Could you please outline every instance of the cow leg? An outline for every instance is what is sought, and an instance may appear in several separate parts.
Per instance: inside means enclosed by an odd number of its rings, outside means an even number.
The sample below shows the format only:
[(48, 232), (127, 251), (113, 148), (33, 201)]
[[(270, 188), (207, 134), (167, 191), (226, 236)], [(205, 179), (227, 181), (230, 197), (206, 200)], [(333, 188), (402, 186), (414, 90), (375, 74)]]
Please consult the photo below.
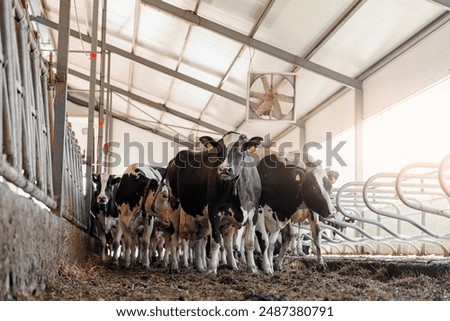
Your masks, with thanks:
[(283, 267), (283, 263), (286, 253), (290, 246), (294, 237), (295, 231), (294, 233), (293, 227), (291, 222), (289, 222), (281, 231), (282, 238), (282, 242), (275, 267), (276, 270), (281, 271)]
[(117, 265), (119, 264), (119, 260), (120, 252), (119, 250), (123, 233), (122, 229), (119, 222), (117, 229), (114, 239), (113, 244), (113, 262), (116, 266)]
[(175, 273), (179, 273), (178, 258), (178, 241), (179, 243), (178, 233), (173, 232), (169, 237), (170, 251), (170, 268), (171, 272)]
[(205, 254), (206, 254), (205, 250), (206, 244), (206, 239), (202, 238), (197, 240), (194, 240), (193, 244), (194, 248), (194, 267), (197, 271), (201, 272), (205, 272), (206, 270), (206, 259)]
[(226, 259), (228, 266), (233, 270), (237, 270), (237, 265), (236, 261), (234, 257), (233, 248), (233, 239), (235, 232), (235, 227), (231, 226), (225, 230), (223, 234)]
[(239, 228), (234, 235), (234, 249), (238, 254), (240, 264), (242, 264), (246, 265), (246, 261), (244, 245), (244, 236), (245, 226), (240, 228)]
[(129, 267), (131, 263), (131, 255), (133, 251), (134, 253), (134, 243), (131, 235), (128, 230), (126, 226), (122, 226), (123, 236), (123, 243), (124, 263), (124, 267)]
[(246, 223), (245, 228), (245, 233), (244, 237), (245, 241), (244, 245), (245, 247), (245, 252), (247, 267), (248, 271), (254, 274), (258, 272), (254, 257), (255, 242), (255, 228), (256, 228), (252, 220), (249, 219)]
[(103, 227), (99, 219), (100, 218), (97, 218), (94, 223), (95, 223), (95, 225), (100, 243), (101, 249), (101, 253), (100, 251), (101, 256), (101, 260), (104, 262), (106, 261), (107, 251), (107, 242), (105, 232)]
[[(273, 274), (273, 270), (272, 259), (269, 260), (269, 249), (272, 243), (271, 257), (273, 257), (273, 249), (278, 233), (274, 233), (274, 239), (270, 240), (265, 226), (265, 222), (264, 211), (256, 211), (257, 218), (256, 227), (256, 231), (258, 238), (261, 252), (262, 260), (262, 269), (264, 273), (269, 274)], [(249, 217), (253, 217), (250, 214)]]
[(149, 268), (150, 263), (149, 260), (150, 254), (149, 256), (150, 238), (153, 231), (154, 223), (154, 217), (145, 217), (144, 220), (144, 229), (141, 241), (141, 254), (142, 264), (144, 268)]
[(321, 252), (321, 243), (320, 228), (318, 224), (319, 219), (318, 218), (318, 214), (314, 213), (311, 211), (309, 211), (309, 217), (311, 232), (316, 251), (318, 265), (317, 263), (317, 270), (319, 271), (323, 271), (324, 269), (324, 263), (323, 258)]
[(185, 239), (183, 239), (181, 240), (182, 248), (182, 253), (183, 251), (182, 260), (182, 265), (184, 268), (188, 268), (189, 266), (190, 249), (189, 245), (189, 241)]
[(210, 260), (209, 265), (208, 272), (213, 274), (217, 274), (217, 269), (218, 265), (220, 248), (222, 243), (222, 238), (220, 230), (220, 226), (219, 211), (218, 209), (214, 207), (214, 204), (208, 204), (208, 210), (209, 218), (211, 226), (210, 249)]

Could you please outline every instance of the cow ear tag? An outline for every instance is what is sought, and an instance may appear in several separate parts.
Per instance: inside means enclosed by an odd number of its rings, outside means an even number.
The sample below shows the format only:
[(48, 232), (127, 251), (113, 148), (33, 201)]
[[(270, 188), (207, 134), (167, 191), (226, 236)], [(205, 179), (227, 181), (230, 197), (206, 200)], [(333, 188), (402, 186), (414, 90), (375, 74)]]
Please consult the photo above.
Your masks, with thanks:
[(256, 151), (256, 146), (253, 146), (251, 147), (247, 150), (251, 153), (255, 153)]
[(210, 143), (209, 142), (206, 146), (207, 150), (209, 150), (213, 149), (213, 145)]
[(300, 174), (297, 174), (295, 177), (295, 181), (300, 182), (301, 180)]

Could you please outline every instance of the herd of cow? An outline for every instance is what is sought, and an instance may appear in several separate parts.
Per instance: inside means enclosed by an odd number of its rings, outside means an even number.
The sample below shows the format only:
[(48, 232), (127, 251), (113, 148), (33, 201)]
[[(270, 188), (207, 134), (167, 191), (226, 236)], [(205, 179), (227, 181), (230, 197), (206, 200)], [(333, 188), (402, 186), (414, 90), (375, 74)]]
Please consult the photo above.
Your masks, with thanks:
[[(308, 220), (318, 262), (318, 269), (323, 269), (324, 265), (320, 249), (320, 231), (318, 223), (319, 217), (330, 217), (336, 212), (330, 198), (331, 187), (338, 176), (338, 172), (325, 170), (319, 163), (308, 163), (304, 166), (289, 163), (285, 158), (258, 147), (263, 139), (258, 136), (248, 139), (244, 134), (229, 132), (217, 141), (207, 136), (200, 137), (200, 141), (205, 148), (201, 151), (181, 151), (169, 163), (165, 169), (134, 163), (119, 177), (105, 173), (93, 176), (93, 193), (91, 211), (100, 241), (102, 260), (112, 259), (116, 265), (121, 259), (126, 268), (133, 262), (138, 262), (148, 268), (152, 257), (156, 257), (173, 272), (179, 272), (180, 267), (187, 267), (191, 264), (199, 271), (206, 271), (216, 274), (219, 263), (224, 263), (234, 270), (238, 270), (238, 263), (254, 274), (260, 269), (268, 274), (282, 269), (283, 259), (297, 230), (293, 228), (293, 223)], [(283, 240), (278, 255), (274, 259), (274, 247), (280, 234)], [(255, 260), (256, 248), (261, 260)]]

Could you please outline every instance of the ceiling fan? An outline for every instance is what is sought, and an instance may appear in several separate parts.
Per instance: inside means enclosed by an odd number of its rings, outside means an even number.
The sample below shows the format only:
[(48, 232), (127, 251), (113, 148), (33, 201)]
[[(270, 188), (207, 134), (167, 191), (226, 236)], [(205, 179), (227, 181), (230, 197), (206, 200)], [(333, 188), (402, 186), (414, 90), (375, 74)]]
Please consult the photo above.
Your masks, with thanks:
[(249, 73), (247, 105), (248, 105), (248, 119), (277, 120), (290, 121), (295, 122), (295, 96), (296, 90), (295, 83), (296, 75), (291, 73)]

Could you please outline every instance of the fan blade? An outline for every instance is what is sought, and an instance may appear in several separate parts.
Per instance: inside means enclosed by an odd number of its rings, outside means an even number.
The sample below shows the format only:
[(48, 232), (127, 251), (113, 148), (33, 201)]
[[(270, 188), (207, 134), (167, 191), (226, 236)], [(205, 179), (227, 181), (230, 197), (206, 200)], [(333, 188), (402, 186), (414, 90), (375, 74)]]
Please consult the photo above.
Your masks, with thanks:
[(271, 88), (269, 82), (267, 78), (267, 75), (263, 75), (261, 78), (264, 88), (266, 94), (270, 93), (271, 92)]
[(257, 116), (260, 117), (269, 110), (270, 110), (272, 103), (271, 101), (265, 101), (261, 103), (260, 107), (256, 110), (254, 111)]
[(283, 114), (281, 111), (281, 107), (279, 101), (276, 99), (274, 99), (273, 102), (273, 110), (272, 108), (273, 114), (272, 112), (273, 117), (277, 119), (277, 120), (281, 119), (284, 115)]
[(250, 97), (252, 98), (256, 98), (260, 100), (265, 100), (266, 96), (264, 93), (257, 92), (253, 91), (250, 91)]
[(272, 87), (273, 92), (276, 92), (279, 88), (284, 86), (286, 84), (287, 80), (287, 78), (283, 77), (273, 86), (273, 89)]
[(295, 97), (286, 95), (282, 94), (279, 94), (279, 93), (275, 96), (277, 97), (279, 101), (290, 103), (294, 103), (294, 98)]

